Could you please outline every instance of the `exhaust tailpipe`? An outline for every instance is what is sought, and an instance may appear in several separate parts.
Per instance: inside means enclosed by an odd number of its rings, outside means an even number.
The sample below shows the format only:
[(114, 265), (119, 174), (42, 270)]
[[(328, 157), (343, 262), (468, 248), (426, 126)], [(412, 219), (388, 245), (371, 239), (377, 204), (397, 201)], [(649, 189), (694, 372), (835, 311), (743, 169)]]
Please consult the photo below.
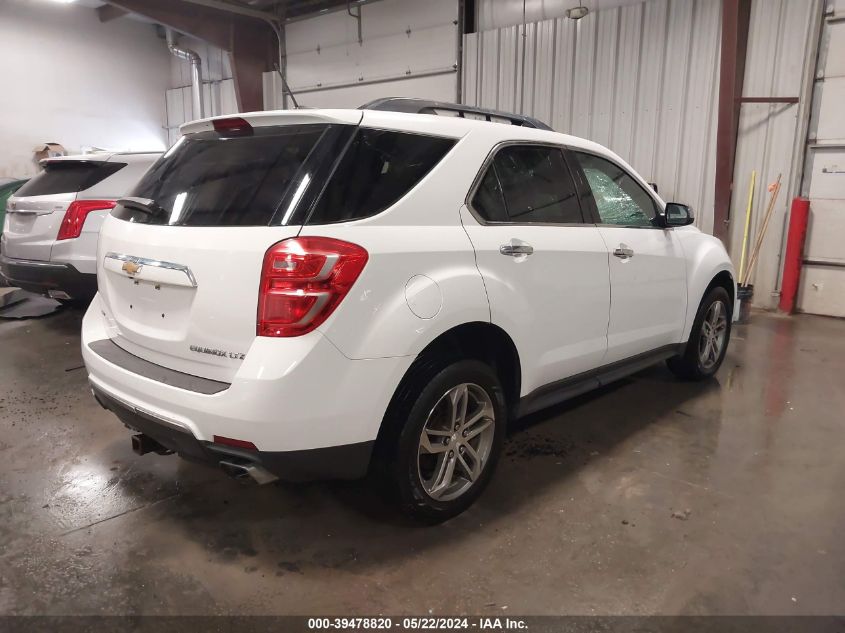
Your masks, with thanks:
[(143, 455), (152, 452), (161, 455), (173, 454), (173, 451), (165, 447), (149, 436), (142, 434), (135, 434), (131, 438), (133, 452), (139, 455)]
[(225, 460), (218, 463), (225, 473), (234, 479), (240, 480), (249, 479), (260, 485), (267, 484), (277, 480), (278, 477), (261, 466), (250, 462), (240, 463)]

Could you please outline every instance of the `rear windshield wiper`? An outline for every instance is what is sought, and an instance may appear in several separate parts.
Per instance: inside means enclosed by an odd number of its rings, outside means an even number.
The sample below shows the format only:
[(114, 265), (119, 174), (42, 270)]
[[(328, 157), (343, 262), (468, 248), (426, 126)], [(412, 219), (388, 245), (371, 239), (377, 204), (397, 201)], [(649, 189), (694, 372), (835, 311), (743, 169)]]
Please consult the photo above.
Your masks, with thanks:
[(164, 208), (157, 204), (154, 200), (150, 199), (135, 197), (126, 197), (118, 200), (117, 203), (127, 208), (133, 209), (152, 216), (158, 215), (167, 212)]

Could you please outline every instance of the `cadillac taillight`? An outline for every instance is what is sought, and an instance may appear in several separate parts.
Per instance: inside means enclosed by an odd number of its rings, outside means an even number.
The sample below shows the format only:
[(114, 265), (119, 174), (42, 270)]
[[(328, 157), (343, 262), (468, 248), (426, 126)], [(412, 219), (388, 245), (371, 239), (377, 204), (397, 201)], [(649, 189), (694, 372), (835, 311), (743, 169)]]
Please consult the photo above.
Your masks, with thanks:
[(88, 214), (94, 211), (112, 209), (116, 203), (114, 200), (76, 200), (71, 203), (66, 211), (58, 232), (57, 240), (62, 240), (71, 239), (79, 237)]
[(264, 257), (260, 282), (257, 327), (257, 336), (280, 337), (298, 336), (311, 331), (323, 323), (341, 302), (359, 276), (368, 259), (368, 252), (360, 246), (333, 238), (317, 237), (299, 237), (284, 240), (270, 247)]

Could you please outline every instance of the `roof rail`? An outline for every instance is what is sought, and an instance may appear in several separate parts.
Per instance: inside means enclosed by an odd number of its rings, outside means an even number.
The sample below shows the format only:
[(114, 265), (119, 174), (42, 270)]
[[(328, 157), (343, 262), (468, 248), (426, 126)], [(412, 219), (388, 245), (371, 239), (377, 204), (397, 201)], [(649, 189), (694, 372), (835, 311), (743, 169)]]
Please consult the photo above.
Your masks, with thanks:
[(424, 114), (436, 114), (440, 111), (455, 112), (457, 117), (468, 118), (480, 118), (484, 120), (495, 122), (498, 118), (502, 122), (507, 121), (514, 125), (552, 131), (551, 127), (545, 123), (532, 117), (472, 106), (414, 98), (396, 97), (387, 97), (371, 101), (358, 108), (363, 109)]

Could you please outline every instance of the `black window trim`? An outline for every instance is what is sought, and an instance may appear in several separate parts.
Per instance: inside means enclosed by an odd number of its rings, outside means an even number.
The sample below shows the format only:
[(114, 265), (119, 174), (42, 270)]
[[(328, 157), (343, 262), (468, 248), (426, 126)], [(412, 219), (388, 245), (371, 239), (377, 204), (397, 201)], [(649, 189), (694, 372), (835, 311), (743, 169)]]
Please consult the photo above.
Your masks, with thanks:
[(619, 169), (636, 183), (643, 190), (654, 205), (654, 214), (651, 219), (652, 223), (656, 217), (664, 212), (664, 207), (661, 203), (653, 194), (652, 190), (648, 187), (644, 187), (640, 181), (627, 169), (605, 154), (587, 149), (577, 147), (567, 146), (565, 153), (566, 159), (571, 171), (575, 174), (577, 187), (585, 189), (588, 211), (596, 226), (610, 228), (624, 228), (654, 230), (666, 230), (666, 228), (655, 225), (630, 225), (603, 223), (599, 214), (593, 193), (588, 181), (575, 155), (577, 153), (587, 154), (604, 160)]
[[(464, 202), (467, 208), (478, 223), (483, 226), (520, 226), (529, 227), (533, 226), (572, 227), (595, 226), (582, 204), (578, 181), (570, 166), (566, 151), (568, 148), (564, 145), (550, 142), (521, 140), (512, 139), (497, 143), (488, 154), (475, 177)], [(561, 152), (564, 163), (572, 180), (578, 194), (577, 201), (582, 221), (570, 223), (534, 222), (520, 222), (512, 221), (502, 222), (486, 220), (473, 206), (472, 202), (479, 187), (489, 168), (493, 166), (493, 162), (498, 152), (509, 146), (538, 147), (544, 147), (557, 149)], [(498, 181), (499, 177), (497, 171), (493, 169)]]

